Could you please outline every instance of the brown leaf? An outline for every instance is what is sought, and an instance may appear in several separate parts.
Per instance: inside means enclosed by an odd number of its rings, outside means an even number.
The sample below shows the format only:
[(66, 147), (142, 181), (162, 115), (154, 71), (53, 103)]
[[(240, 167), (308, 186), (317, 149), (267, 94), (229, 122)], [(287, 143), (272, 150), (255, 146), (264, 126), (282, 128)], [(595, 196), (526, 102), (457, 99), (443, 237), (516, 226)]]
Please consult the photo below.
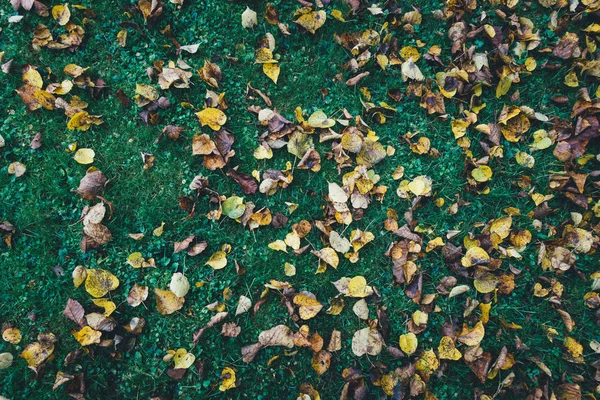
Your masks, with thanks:
[(263, 346), (263, 345), (259, 343), (256, 343), (243, 347), (241, 351), (243, 359), (244, 362), (248, 364), (252, 361)]
[(31, 142), (30, 144), (30, 148), (35, 150), (38, 149), (42, 146), (42, 137), (40, 132), (38, 132), (34, 137)]
[(79, 186), (76, 190), (76, 193), (80, 195), (84, 199), (92, 201), (96, 199), (98, 195), (99, 196), (103, 195), (105, 187), (108, 181), (104, 174), (99, 170), (92, 171), (88, 171), (84, 177), (80, 181)]
[(312, 366), (313, 368), (319, 376), (325, 373), (329, 369), (331, 362), (331, 353), (325, 350), (321, 350), (318, 352), (314, 353), (312, 360)]
[(241, 328), (233, 322), (229, 322), (231, 323), (227, 323), (223, 324), (221, 332), (222, 336), (235, 338), (236, 337), (241, 333)]
[(256, 180), (252, 177), (246, 174), (240, 173), (233, 169), (228, 169), (227, 175), (234, 179), (240, 186), (245, 194), (253, 194), (257, 192), (258, 188), (258, 184)]
[(85, 311), (82, 305), (76, 300), (69, 298), (67, 302), (66, 306), (63, 312), (63, 315), (70, 319), (82, 327), (86, 324), (84, 314), (85, 316)]
[(136, 282), (130, 290), (127, 297), (127, 301), (130, 306), (135, 307), (139, 306), (141, 303), (147, 299), (149, 291), (147, 286), (138, 285)]
[(187, 249), (195, 238), (195, 235), (191, 235), (184, 239), (183, 241), (174, 243), (174, 254)]

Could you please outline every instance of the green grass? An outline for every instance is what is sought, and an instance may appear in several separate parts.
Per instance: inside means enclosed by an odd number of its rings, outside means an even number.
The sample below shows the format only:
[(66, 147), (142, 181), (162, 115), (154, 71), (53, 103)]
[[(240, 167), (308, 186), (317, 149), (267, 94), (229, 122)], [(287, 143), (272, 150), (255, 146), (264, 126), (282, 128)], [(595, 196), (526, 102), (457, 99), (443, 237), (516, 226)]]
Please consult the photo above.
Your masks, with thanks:
[[(127, 17), (132, 1), (84, 1), (79, 4), (94, 8), (97, 16), (86, 25), (84, 43), (76, 52), (31, 48), (32, 31), (39, 22), (54, 27), (54, 21), (28, 13), (19, 24), (6, 23), (14, 13), (7, 1), (0, 6), (0, 47), (5, 59), (16, 59), (12, 73), (0, 75), (0, 132), (7, 144), (0, 151), (0, 220), (10, 221), (17, 229), (11, 249), (1, 244), (0, 323), (10, 323), (21, 330), (24, 338), (17, 346), (0, 341), (0, 351), (14, 354), (15, 364), (0, 372), (0, 395), (15, 399), (67, 398), (65, 387), (51, 390), (56, 372), (85, 373), (88, 399), (125, 398), (297, 398), (301, 383), (311, 383), (324, 399), (338, 398), (343, 388), (342, 369), (353, 366), (363, 370), (372, 396), (383, 393), (367, 377), (376, 360), (384, 364), (386, 373), (411, 362), (411, 358), (394, 360), (384, 351), (379, 357), (356, 357), (351, 350), (352, 333), (365, 326), (352, 312), (352, 300), (338, 317), (322, 313), (306, 323), (328, 342), (332, 329), (342, 330), (343, 350), (334, 353), (331, 369), (320, 378), (311, 367), (312, 352), (304, 347), (291, 354), (280, 348), (263, 349), (251, 364), (242, 363), (240, 348), (255, 341), (261, 331), (282, 323), (297, 329), (278, 297), (272, 294), (259, 312), (227, 317), (243, 329), (236, 339), (222, 338), (219, 326), (208, 331), (192, 352), (205, 363), (204, 377), (190, 370), (180, 382), (169, 378), (162, 358), (169, 349), (190, 348), (193, 333), (215, 315), (204, 306), (222, 299), (223, 289), (230, 288), (235, 296), (225, 304), (232, 315), (241, 294), (257, 300), (269, 279), (288, 281), (298, 290), (311, 290), (325, 305), (338, 293), (331, 282), (345, 276), (364, 275), (381, 293), (380, 305), (386, 306), (391, 329), (387, 344), (395, 346), (417, 306), (392, 282), (391, 261), (382, 254), (396, 237), (382, 228), (388, 208), (396, 209), (401, 219), (411, 202), (396, 197), (397, 182), (390, 177), (397, 166), (404, 165), (406, 179), (425, 174), (433, 178), (435, 195), (447, 201), (441, 210), (430, 200), (414, 211), (414, 220), (435, 234), (423, 234), (424, 243), (455, 228), (462, 231), (452, 242), (459, 244), (467, 232), (481, 233), (474, 225), (499, 217), (507, 206), (522, 210), (512, 226), (533, 231), (534, 238), (521, 259), (509, 261), (524, 272), (516, 277), (516, 290), (494, 303), (482, 346), (496, 357), (503, 345), (516, 357), (516, 381), (528, 390), (545, 385), (546, 377), (528, 357), (539, 356), (554, 373), (548, 384), (552, 389), (576, 375), (584, 376), (584, 392), (594, 391), (593, 368), (564, 361), (560, 342), (568, 334), (559, 315), (547, 301), (533, 296), (533, 286), (539, 276), (555, 277), (536, 265), (536, 243), (545, 240), (545, 231), (535, 233), (526, 214), (534, 209), (532, 200), (518, 196), (517, 178), (529, 174), (536, 192), (548, 194), (548, 173), (564, 169), (549, 149), (535, 153), (536, 167), (530, 171), (514, 163), (514, 153), (527, 150), (529, 140), (514, 144), (502, 140), (506, 157), (490, 161), (494, 172), (488, 196), (470, 192), (463, 172), (465, 156), (452, 137), (449, 122), (429, 116), (414, 98), (395, 103), (385, 96), (388, 88), (406, 89), (398, 67), (383, 71), (370, 64), (371, 75), (354, 88), (343, 84), (352, 75), (341, 68), (352, 56), (334, 40), (333, 34), (381, 28), (383, 19), (366, 12), (343, 23), (328, 16), (327, 23), (313, 35), (300, 32), (291, 21), (297, 2), (274, 1), (282, 21), (290, 24), (291, 36), (285, 36), (263, 21), (265, 5), (257, 0), (249, 5), (259, 13), (259, 26), (246, 31), (239, 22), (246, 2), (188, 0), (180, 10), (166, 1), (164, 17), (155, 29), (147, 29), (139, 12)], [(362, 229), (375, 233), (375, 240), (360, 251), (360, 261), (354, 265), (342, 258), (339, 268), (315, 276), (316, 257), (272, 252), (265, 244), (284, 237), (294, 222), (322, 219), (328, 180), (342, 183), (333, 160), (324, 159), (330, 144), (315, 144), (323, 159), (320, 173), (295, 170), (293, 184), (271, 197), (259, 193), (243, 197), (261, 207), (288, 215), (285, 200), (300, 204), (284, 229), (265, 227), (251, 232), (232, 220), (210, 221), (205, 216), (212, 208), (205, 199), (198, 203), (195, 216), (187, 221), (178, 204), (178, 197), (191, 195), (188, 185), (198, 173), (208, 177), (212, 189), (224, 195), (243, 194), (235, 182), (219, 171), (208, 171), (191, 152), (191, 136), (210, 131), (199, 126), (193, 111), (180, 106), (183, 101), (200, 108), (207, 87), (194, 72), (191, 89), (161, 91), (174, 105), (161, 112), (157, 126), (146, 126), (138, 116), (139, 107), (123, 108), (112, 94), (120, 88), (132, 98), (136, 83), (151, 83), (145, 71), (156, 60), (177, 60), (173, 44), (158, 31), (169, 24), (180, 44), (202, 43), (196, 55), (181, 55), (196, 70), (207, 57), (223, 68), (221, 87), (229, 103), (227, 128), (235, 137), (235, 157), (228, 163), (246, 173), (284, 167), (295, 156), (277, 149), (272, 160), (258, 161), (251, 155), (263, 130), (246, 107), (263, 102), (245, 99), (247, 82), (268, 94), (277, 110), (291, 121), (298, 105), (308, 114), (320, 108), (330, 115), (344, 108), (354, 115), (363, 113), (358, 85), (370, 88), (373, 102), (386, 101), (399, 109), (383, 126), (369, 121), (383, 144), (396, 147), (396, 153), (374, 167), (388, 190), (382, 204), (374, 200), (362, 218), (345, 230)], [(110, 295), (119, 307), (113, 316), (121, 325), (138, 315), (148, 322), (130, 351), (120, 351), (121, 359), (115, 359), (109, 348), (89, 347), (90, 353), (70, 365), (63, 365), (63, 357), (80, 346), (70, 333), (75, 325), (61, 314), (68, 298), (77, 299), (88, 311), (94, 306), (84, 288), (74, 289), (70, 275), (77, 265), (109, 269), (120, 279), (120, 287)], [(89, 114), (101, 115), (104, 123), (86, 132), (66, 130), (67, 119), (60, 110), (28, 112), (14, 90), (22, 86), (19, 68), (28, 63), (53, 72), (50, 80), (43, 74), (45, 84), (65, 78), (62, 69), (71, 62), (89, 68), (88, 75), (106, 80), (105, 96), (95, 99), (86, 91), (75, 87), (71, 93), (89, 102)], [(108, 224), (114, 239), (103, 248), (83, 254), (79, 248), (81, 211), (89, 203), (73, 193), (85, 171), (65, 149), (73, 142), (96, 151), (95, 165), (110, 179), (105, 196), (116, 208)], [(568, 118), (577, 91), (562, 85), (567, 66), (557, 70), (537, 70), (512, 88), (521, 91), (517, 105), (527, 105), (545, 114)], [(144, 306), (129, 308), (124, 299), (133, 283), (166, 289), (173, 272), (185, 272), (193, 286), (182, 311), (168, 317), (157, 313), (152, 293)], [(482, 385), (462, 361), (452, 362), (427, 385), (439, 399), (471, 397), (476, 386), (491, 396), (508, 371)], [(586, 362), (594, 359), (587, 345), (597, 331), (594, 313), (583, 305), (583, 296), (591, 287), (571, 272), (558, 278), (565, 286), (564, 305), (578, 325), (570, 335), (585, 345)], [(421, 2), (424, 22), (414, 37), (394, 28), (399, 47), (415, 44), (416, 39), (443, 47), (443, 63), (451, 63), (447, 25), (434, 19), (430, 11), (443, 7), (442, 2)], [(441, 312), (431, 314), (428, 329), (419, 336), (421, 349), (438, 348), (442, 325), (454, 317), (462, 321), (465, 296), (437, 299)], [(18, 354), (42, 332), (53, 332), (58, 338), (55, 355), (37, 378)], [(274, 86), (254, 62), (254, 50), (267, 31), (275, 35), (281, 66), (279, 82)], [(418, 260), (424, 275), (423, 293), (434, 293), (441, 277), (451, 274), (438, 250)], [(547, 11), (536, 4), (518, 11), (532, 19), (542, 36), (542, 48), (557, 40), (549, 29)], [(210, 244), (207, 252), (195, 258), (173, 253), (173, 243), (194, 233)], [(413, 154), (401, 135), (419, 130), (442, 155), (438, 158)], [(484, 88), (486, 107), (479, 115), (479, 123), (494, 122), (509, 96), (496, 100), (493, 88)], [(550, 205), (557, 210), (547, 221), (557, 227), (579, 209), (559, 195)], [(233, 246), (228, 267), (216, 272), (203, 263), (226, 242)], [(135, 270), (126, 263), (127, 256), (136, 250), (156, 259), (157, 269)], [(237, 369), (238, 387), (223, 394), (218, 390), (220, 371), (228, 365)], [(167, 123), (186, 128), (180, 141), (154, 141)], [(126, 48), (117, 46), (116, 35), (122, 21), (135, 21), (144, 33), (129, 28)], [(576, 266), (587, 277), (598, 268), (596, 255), (581, 255)], [(16, 160), (27, 165), (27, 173), (18, 179), (7, 173), (7, 166)], [(474, 24), (483, 9), (495, 24), (501, 23), (488, 3), (466, 18)], [(442, 211), (457, 198), (471, 203), (453, 216)], [(481, 135), (470, 127), (468, 134), (476, 157), (483, 155), (478, 145)], [(156, 157), (154, 169), (144, 170), (140, 152), (153, 153)], [(524, 326), (519, 332), (503, 331), (499, 317)], [(544, 325), (556, 327), (560, 336), (553, 344), (545, 338)], [(445, 69), (419, 61), (426, 78)], [(40, 150), (31, 150), (28, 143), (40, 131), (45, 142)], [(296, 265), (298, 275), (287, 278), (282, 269), (286, 261)], [(550, 53), (534, 53), (539, 66), (543, 61), (558, 62)], [(559, 106), (549, 100), (557, 94), (568, 95), (570, 103)], [(317, 249), (323, 245), (315, 228), (307, 238)], [(458, 117), (458, 102), (446, 101), (447, 114)], [(527, 351), (515, 351), (515, 334), (531, 348)], [(237, 276), (232, 260), (247, 268), (247, 275)], [(476, 38), (477, 51), (492, 51), (489, 45)], [(155, 238), (151, 232), (165, 221), (164, 235)], [(571, 22), (575, 31), (590, 24), (586, 15), (583, 22)], [(147, 236), (137, 243), (126, 234), (140, 232)], [(595, 92), (596, 84), (590, 77), (581, 83)], [(73, 9), (73, 20), (80, 24), (83, 12)], [(588, 151), (597, 155), (598, 144), (590, 144)], [(347, 6), (335, 0), (334, 7), (345, 11)], [(55, 275), (54, 266), (60, 266), (65, 275)], [(473, 284), (471, 279), (459, 278), (459, 284)], [(507, 271), (509, 260), (503, 260), (501, 271)], [(228, 62), (226, 56), (238, 57), (238, 63)], [(267, 361), (278, 354), (279, 358), (268, 367)], [(202, 281), (206, 284), (198, 289), (192, 284)], [(529, 133), (544, 126), (538, 122)], [(330, 90), (324, 99), (321, 89)]]

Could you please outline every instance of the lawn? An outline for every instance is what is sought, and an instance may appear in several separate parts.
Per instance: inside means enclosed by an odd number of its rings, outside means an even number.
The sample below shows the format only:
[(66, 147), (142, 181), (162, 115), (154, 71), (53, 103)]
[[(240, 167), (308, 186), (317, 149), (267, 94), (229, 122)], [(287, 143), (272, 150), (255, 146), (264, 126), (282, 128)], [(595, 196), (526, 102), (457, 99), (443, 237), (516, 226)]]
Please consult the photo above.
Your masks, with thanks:
[(591, 399), (600, 396), (600, 267), (596, 252), (600, 239), (600, 112), (599, 3), (588, 0), (399, 1), (319, 0), (310, 1), (104, 0), (76, 2), (13, 0), (0, 3), (0, 220), (2, 275), (0, 283), (0, 395), (10, 399), (181, 399), (214, 398), (283, 399), (466, 398)]

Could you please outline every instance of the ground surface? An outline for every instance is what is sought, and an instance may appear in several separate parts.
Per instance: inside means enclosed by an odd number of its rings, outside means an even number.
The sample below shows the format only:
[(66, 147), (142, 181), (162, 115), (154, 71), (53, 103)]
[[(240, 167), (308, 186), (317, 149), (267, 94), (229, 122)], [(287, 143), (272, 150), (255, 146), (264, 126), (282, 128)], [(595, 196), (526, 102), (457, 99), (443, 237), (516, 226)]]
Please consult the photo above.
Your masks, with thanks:
[[(0, 320), (6, 333), (0, 351), (15, 357), (0, 373), (0, 394), (13, 399), (75, 398), (296, 398), (303, 391), (305, 398), (360, 398), (434, 396), (441, 399), (486, 396), (576, 399), (596, 391), (598, 295), (593, 293), (598, 227), (597, 143), (595, 47), (594, 6), (530, 2), (472, 2), (445, 9), (442, 1), (404, 2), (371, 8), (365, 3), (354, 12), (344, 0), (313, 9), (324, 11), (327, 21), (312, 34), (295, 23), (301, 4), (290, 1), (273, 2), (287, 35), (265, 20), (266, 3), (250, 2), (258, 23), (246, 29), (242, 24), (243, 2), (185, 0), (183, 6), (166, 2), (145, 20), (138, 3), (107, 1), (69, 3), (70, 22), (84, 27), (81, 44), (65, 50), (32, 45), (36, 25), (46, 24), (56, 41), (65, 30), (60, 15), (41, 16), (3, 2), (0, 8), (0, 55), (13, 66), (0, 76), (0, 133), (5, 143), (0, 149), (0, 219), (5, 242), (0, 247), (3, 274), (0, 283)], [(366, 148), (376, 135), (386, 157), (372, 166), (363, 160), (380, 178), (364, 175), (368, 208), (335, 214), (331, 184), (359, 193), (341, 178), (361, 162), (351, 150), (340, 148), (340, 138), (320, 142), (328, 130), (307, 120), (317, 109), (338, 120), (330, 129), (341, 134), (361, 116), (354, 138)], [(225, 94), (227, 120), (223, 128), (232, 134), (234, 155), (224, 168), (208, 169), (202, 155), (192, 155), (193, 135), (217, 135), (209, 126), (201, 126), (195, 114), (203, 109), (207, 90)], [(88, 314), (102, 312), (86, 289), (94, 269), (108, 270), (120, 281), (117, 289), (98, 295), (114, 302), (116, 327), (109, 332), (93, 329), (92, 338), (77, 335), (92, 320), (63, 315), (68, 299), (76, 300)], [(315, 275), (320, 260), (310, 252), (343, 245), (331, 243), (331, 229), (348, 239), (356, 229), (373, 234), (353, 263), (338, 250), (339, 264)], [(235, 195), (255, 204), (254, 213), (267, 206), (274, 220), (255, 229), (224, 214), (207, 218), (208, 213), (219, 208), (220, 201)], [(289, 161), (294, 181), (269, 193), (247, 193), (225, 172), (234, 167), (251, 181), (269, 169), (284, 170)], [(181, 59), (191, 66), (188, 88), (159, 89), (157, 67), (150, 79), (146, 72), (155, 62)], [(155, 289), (167, 289), (175, 272), (183, 272), (191, 286), (182, 308), (166, 316), (157, 310)], [(84, 208), (105, 203), (102, 223), (112, 233), (111, 241), (81, 249)], [(283, 324), (296, 334), (294, 348), (266, 345), (250, 363), (242, 360), (242, 347), (261, 341), (259, 333)], [(73, 145), (96, 153), (92, 164), (109, 180), (99, 197), (74, 193), (91, 165), (77, 162)], [(352, 309), (358, 298), (341, 294), (332, 282), (361, 275), (376, 292), (366, 297), (369, 320), (361, 319)], [(310, 138), (320, 157), (320, 168), (299, 169), (300, 159), (273, 140), (288, 141), (293, 136), (302, 142), (302, 158)], [(72, 102), (74, 95), (88, 103), (86, 111), (101, 118), (99, 126), (69, 123), (76, 112), (59, 108), (57, 98)], [(138, 115), (149, 107), (136, 99), (136, 84), (150, 85), (171, 103), (168, 108), (151, 108), (146, 122)], [(311, 223), (310, 232), (301, 231), (300, 254), (275, 250), (266, 245), (282, 239), (303, 219)], [(255, 62), (258, 47), (268, 47), (267, 33), (276, 41), (272, 52), (281, 70), (276, 84), (263, 73), (263, 66)], [(164, 356), (180, 348), (196, 356), (183, 377)], [(289, 121), (281, 133), (247, 108), (274, 109)], [(192, 234), (209, 246), (195, 257), (173, 248)], [(206, 59), (219, 66), (222, 74), (216, 89), (198, 77)], [(149, 288), (148, 299), (135, 308), (125, 298), (135, 283)], [(27, 99), (15, 93), (33, 76), (43, 78), (43, 89)], [(67, 80), (77, 82), (67, 94), (39, 95), (48, 84)], [(323, 307), (316, 316), (302, 320), (302, 300), (315, 307), (312, 297), (297, 297), (309, 290)], [(420, 105), (429, 90), (445, 103), (445, 110), (430, 111)], [(227, 265), (220, 270), (204, 264), (227, 243)], [(304, 324), (325, 340), (321, 351), (317, 335), (312, 337), (312, 347), (302, 346), (299, 331)], [(194, 347), (192, 336), (220, 311), (230, 314), (203, 333)], [(438, 347), (444, 335), (462, 356), (450, 361)], [(88, 282), (75, 289), (72, 275), (80, 264), (88, 270)], [(89, 83), (63, 72), (68, 63), (84, 67)], [(133, 268), (131, 253), (155, 260), (155, 268)], [(140, 334), (129, 333), (123, 328), (134, 316), (146, 320)], [(167, 124), (184, 128), (178, 140), (158, 136)], [(254, 153), (263, 140), (273, 146), (271, 159), (257, 159)], [(486, 66), (479, 66), (463, 51), (473, 46), (474, 53), (487, 53)], [(530, 125), (511, 142), (498, 126), (514, 133), (523, 119)], [(223, 337), (222, 324), (235, 323), (241, 330), (237, 337)], [(466, 260), (467, 248), (479, 249), (492, 260)], [(249, 312), (235, 315), (242, 294), (253, 301)], [(588, 88), (589, 98), (580, 95), (582, 111), (571, 114), (580, 88)], [(536, 158), (532, 168), (515, 161), (522, 151)], [(189, 189), (198, 174), (208, 179), (208, 189)], [(258, 95), (247, 96), (248, 83), (271, 99), (271, 108)], [(411, 331), (417, 335), (417, 349), (398, 340)], [(372, 333), (368, 354), (355, 332)], [(466, 136), (452, 130), (451, 120), (465, 120)], [(341, 348), (328, 347), (334, 329), (341, 333)], [(343, 298), (346, 306), (337, 316), (325, 312)], [(367, 70), (371, 74), (350, 87), (345, 81)], [(535, 148), (535, 132), (548, 137), (549, 145)], [(328, 368), (311, 365), (313, 356), (331, 360)], [(439, 45), (439, 63), (423, 56)], [(466, 21), (462, 34), (448, 35), (459, 21)], [(413, 146), (421, 137), (430, 139), (424, 152)], [(412, 51), (424, 80), (410, 69)], [(366, 110), (368, 100), (374, 107), (385, 101), (392, 109)], [(32, 150), (31, 141), (39, 131), (43, 145)], [(60, 370), (67, 383), (51, 389)], [(565, 76), (573, 71), (578, 84), (565, 85)], [(284, 263), (294, 264), (296, 275), (286, 276)], [(155, 160), (145, 166), (140, 153), (152, 154)], [(487, 181), (481, 166), (489, 165), (494, 175)], [(200, 44), (194, 54), (176, 47)], [(291, 333), (283, 330), (279, 343), (289, 343)], [(127, 31), (127, 42), (118, 44), (118, 32)], [(485, 133), (484, 125), (500, 134), (496, 139)], [(302, 108), (305, 122), (298, 121), (295, 108)], [(343, 161), (331, 156), (342, 151), (349, 157)], [(469, 291), (449, 296), (452, 287)], [(348, 65), (354, 56), (365, 65)], [(127, 235), (144, 233), (139, 241)], [(394, 242), (395, 254), (385, 254)], [(569, 42), (567, 31), (579, 38)], [(445, 84), (447, 98), (438, 94)], [(9, 24), (13, 15), (25, 17)]]

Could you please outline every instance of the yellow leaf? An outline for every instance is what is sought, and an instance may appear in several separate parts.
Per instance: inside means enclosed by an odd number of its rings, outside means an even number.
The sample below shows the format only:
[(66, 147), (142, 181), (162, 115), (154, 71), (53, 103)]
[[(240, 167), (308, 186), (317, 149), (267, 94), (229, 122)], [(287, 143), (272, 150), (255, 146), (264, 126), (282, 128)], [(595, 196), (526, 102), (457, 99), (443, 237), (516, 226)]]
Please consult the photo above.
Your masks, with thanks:
[(192, 366), (195, 360), (195, 356), (191, 353), (188, 353), (186, 349), (180, 348), (175, 353), (173, 358), (174, 364), (174, 368), (179, 369), (187, 369)]
[(153, 234), (154, 236), (159, 237), (163, 234), (164, 230), (165, 223), (163, 222), (162, 221), (161, 225), (153, 230)]
[(441, 338), (438, 348), (439, 359), (443, 359), (454, 360), (454, 361), (459, 360), (462, 356), (461, 352), (456, 348), (452, 337), (449, 336), (445, 336)]
[(318, 314), (323, 307), (323, 305), (315, 298), (305, 294), (299, 294), (293, 297), (293, 303), (299, 306), (299, 314), (301, 319), (307, 320), (312, 318)]
[(435, 371), (439, 368), (439, 361), (436, 356), (433, 350), (429, 350), (425, 351), (421, 357), (415, 364), (415, 368), (419, 371), (427, 376), (431, 375)]
[(77, 288), (82, 284), (84, 283), (87, 277), (87, 270), (84, 266), (80, 265), (73, 270), (72, 276), (74, 287)]
[(470, 125), (470, 123), (466, 121), (459, 119), (457, 120), (453, 120), (451, 123), (452, 131), (456, 140), (466, 135), (467, 129)]
[(271, 50), (266, 47), (262, 47), (256, 51), (255, 56), (255, 62), (260, 64), (269, 63), (277, 63), (277, 61), (273, 59), (273, 54)]
[(221, 383), (219, 387), (219, 390), (224, 392), (225, 391), (236, 387), (236, 377), (235, 372), (232, 368), (228, 367), (227, 367), (222, 370), (221, 375)]
[(67, 4), (63, 5), (57, 5), (52, 8), (52, 15), (55, 20), (62, 26), (66, 25), (68, 23), (71, 16), (71, 13)]
[(508, 76), (506, 76), (501, 78), (498, 85), (496, 89), (496, 97), (498, 98), (508, 93), (512, 84), (512, 79)]
[(25, 85), (29, 85), (33, 86), (38, 89), (41, 89), (43, 85), (43, 80), (40, 74), (35, 68), (32, 67), (27, 69), (28, 70), (24, 72), (22, 76), (22, 80)]
[(83, 165), (92, 164), (94, 161), (95, 154), (94, 150), (87, 148), (82, 148), (78, 150), (77, 151), (74, 156), (74, 160), (78, 163)]
[(348, 291), (347, 296), (350, 297), (365, 298), (373, 293), (373, 288), (367, 285), (366, 279), (362, 276), (356, 276), (351, 279), (348, 283)]
[(100, 343), (100, 339), (102, 334), (102, 332), (95, 330), (88, 326), (86, 326), (77, 331), (73, 331), (72, 333), (76, 340), (83, 346), (88, 346), (88, 345)]
[(418, 346), (418, 340), (415, 334), (411, 332), (400, 335), (399, 340), (400, 349), (405, 353), (409, 355), (413, 354), (416, 350)]
[(210, 258), (205, 264), (210, 266), (214, 269), (216, 270), (223, 269), (227, 265), (227, 261), (226, 254), (224, 251), (218, 251), (213, 254), (212, 254)]
[(96, 306), (104, 308), (104, 313), (102, 314), (106, 317), (110, 316), (112, 313), (116, 308), (116, 306), (114, 302), (109, 300), (105, 298), (100, 298), (102, 299), (94, 299), (93, 302)]
[(471, 174), (475, 181), (480, 182), (486, 182), (490, 180), (493, 174), (492, 170), (489, 166), (485, 165), (483, 165), (478, 167), (471, 171)]
[(510, 233), (511, 228), (512, 224), (512, 216), (504, 216), (499, 218), (498, 218), (493, 221), (490, 226), (490, 233), (498, 235), (501, 239), (505, 239)]
[(137, 94), (143, 97), (148, 100), (153, 101), (158, 99), (159, 98), (159, 94), (158, 90), (154, 87), (150, 85), (144, 84), (136, 84), (136, 94)]
[(326, 20), (326, 12), (322, 10), (314, 11), (308, 12), (300, 16), (295, 22), (311, 33), (315, 35), (316, 30), (323, 26)]
[(291, 277), (289, 276), (293, 276), (296, 274), (296, 270), (295, 266), (287, 262), (284, 265), (284, 272), (286, 276)]
[(331, 12), (331, 16), (335, 18), (336, 19), (341, 22), (345, 22), (345, 20), (341, 11), (336, 9), (333, 9)]
[(527, 168), (533, 168), (535, 164), (535, 158), (531, 155), (525, 152), (520, 151), (515, 154), (515, 159), (519, 165), (520, 165)]
[(145, 260), (140, 252), (134, 252), (129, 255), (126, 262), (134, 268), (141, 268)]
[(458, 341), (468, 346), (475, 346), (479, 344), (485, 335), (485, 329), (481, 321), (480, 321), (470, 330), (466, 324), (463, 325), (462, 331), (458, 337)]
[(263, 66), (263, 70), (264, 74), (268, 77), (276, 84), (277, 84), (278, 79), (280, 72), (280, 65), (277, 63), (264, 63)]
[(311, 114), (308, 120), (309, 125), (315, 128), (327, 128), (331, 127), (335, 125), (335, 120), (329, 119), (325, 113), (321, 110), (318, 110)]
[(28, 366), (35, 369), (44, 363), (53, 353), (55, 348), (54, 343), (57, 340), (53, 334), (46, 334), (45, 340), (41, 340), (40, 336), (37, 337), (40, 342), (35, 342), (28, 345), (19, 356), (27, 361)]
[(155, 289), (156, 302), (158, 311), (163, 315), (169, 315), (179, 310), (183, 307), (185, 300), (183, 297), (179, 297), (169, 290)]
[(19, 162), (14, 162), (8, 165), (7, 172), (10, 174), (14, 175), (18, 177), (22, 176), (26, 171), (26, 166), (23, 164)]
[(573, 69), (565, 76), (564, 80), (564, 84), (569, 87), (578, 87), (579, 83), (578, 78), (576, 73)]
[(431, 196), (432, 182), (431, 178), (424, 176), (418, 176), (409, 183), (408, 184), (408, 188), (414, 195), (419, 196)]
[(196, 113), (196, 114), (202, 126), (208, 125), (213, 130), (217, 131), (225, 124), (227, 120), (227, 116), (220, 110), (216, 108), (210, 107)]
[(474, 281), (474, 286), (479, 293), (489, 293), (494, 291), (500, 281), (496, 276), (490, 273), (486, 272), (476, 273)]
[(580, 357), (583, 353), (583, 346), (573, 338), (571, 337), (567, 337), (564, 341), (564, 345), (568, 352), (575, 358)]
[(21, 331), (17, 328), (11, 328), (6, 329), (2, 332), (2, 336), (3, 340), (9, 343), (14, 344), (18, 344), (21, 340), (22, 336), (21, 335)]
[(118, 32), (117, 37), (117, 43), (120, 47), (124, 47), (126, 46), (127, 38), (127, 32), (126, 30), (122, 30)]
[(339, 258), (335, 250), (329, 247), (327, 247), (317, 251), (314, 250), (311, 252), (324, 262), (334, 268), (337, 268), (339, 264)]
[(96, 269), (87, 269), (87, 276), (85, 282), (85, 290), (92, 296), (98, 298), (102, 297), (119, 286), (119, 282), (118, 278), (108, 271), (103, 269), (96, 268)]
[(473, 246), (468, 249), (465, 255), (461, 260), (461, 264), (465, 267), (472, 267), (472, 266), (488, 264), (490, 259), (490, 258), (486, 251), (482, 248), (477, 246)]
[(7, 352), (2, 352), (4, 353), (0, 353), (0, 370), (8, 368), (12, 365), (13, 361), (13, 356), (12, 354)]
[(282, 240), (279, 239), (275, 241), (268, 244), (268, 247), (273, 250), (287, 252), (287, 248), (286, 243)]

